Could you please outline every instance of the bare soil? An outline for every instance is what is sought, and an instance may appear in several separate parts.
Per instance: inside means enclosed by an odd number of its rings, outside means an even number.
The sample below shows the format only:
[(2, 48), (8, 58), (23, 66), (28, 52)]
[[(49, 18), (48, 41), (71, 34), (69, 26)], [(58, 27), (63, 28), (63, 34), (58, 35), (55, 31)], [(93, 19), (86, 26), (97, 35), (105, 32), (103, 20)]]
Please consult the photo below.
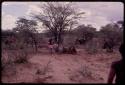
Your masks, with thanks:
[(106, 83), (111, 63), (114, 61), (118, 60), (121, 58), (119, 52), (117, 51), (112, 52), (114, 53), (109, 53), (103, 52), (91, 55), (92, 54), (88, 54), (83, 50), (85, 49), (77, 49), (78, 53), (76, 55), (68, 54), (57, 54), (55, 53), (51, 55), (48, 51), (47, 49), (40, 49), (42, 50), (35, 54), (30, 54), (28, 59), (28, 63), (17, 64), (13, 66), (15, 67), (13, 69), (11, 66), (6, 69), (5, 70), (2, 74), (2, 82), (5, 83)]

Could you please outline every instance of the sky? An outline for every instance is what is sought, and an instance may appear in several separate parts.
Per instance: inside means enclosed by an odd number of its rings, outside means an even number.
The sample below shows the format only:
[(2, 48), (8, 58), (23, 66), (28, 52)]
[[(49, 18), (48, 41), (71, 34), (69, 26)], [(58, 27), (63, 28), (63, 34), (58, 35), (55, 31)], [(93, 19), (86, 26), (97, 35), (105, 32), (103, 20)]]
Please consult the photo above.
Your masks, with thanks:
[[(78, 23), (80, 24), (78, 25), (86, 24), (84, 25), (90, 24), (94, 27), (98, 29), (96, 30), (100, 30), (101, 28), (101, 26), (105, 26), (106, 24), (115, 22), (119, 20), (123, 20), (124, 14), (124, 6), (122, 2), (72, 2), (73, 6), (75, 9), (76, 10), (80, 12), (82, 11), (85, 12), (84, 17), (85, 18), (81, 18)], [(15, 24), (16, 20), (20, 17), (23, 17), (30, 18), (31, 14), (31, 13), (35, 13), (36, 14), (40, 13), (41, 9), (40, 10), (39, 5), (42, 5), (47, 2), (40, 2), (42, 3), (38, 2), (3, 2), (2, 5), (2, 30), (8, 30), (13, 28), (17, 25)], [(64, 4), (70, 3), (68, 2), (60, 2)], [(41, 24), (39, 22), (39, 28), (42, 28)], [(39, 29), (39, 31), (43, 30), (44, 29)]]

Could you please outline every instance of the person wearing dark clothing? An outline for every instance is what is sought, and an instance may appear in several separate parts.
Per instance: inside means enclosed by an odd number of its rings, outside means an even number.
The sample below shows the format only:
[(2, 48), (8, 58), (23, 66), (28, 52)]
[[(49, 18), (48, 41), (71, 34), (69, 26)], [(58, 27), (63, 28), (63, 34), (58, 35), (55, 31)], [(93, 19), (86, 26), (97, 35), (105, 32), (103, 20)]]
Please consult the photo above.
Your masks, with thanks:
[(123, 50), (124, 51), (123, 47), (124, 49), (123, 45), (124, 44), (122, 44), (119, 49), (120, 54), (121, 52), (122, 59), (118, 61), (113, 62), (111, 66), (110, 72), (108, 78), (108, 83), (112, 83), (114, 79), (115, 75), (116, 76), (115, 83), (118, 84), (125, 84), (125, 58)]
[(48, 44), (50, 45), (54, 44), (52, 42), (52, 39), (49, 39)]
[(113, 52), (113, 42), (109, 41), (105, 41), (103, 48), (104, 50), (105, 48), (107, 52)]

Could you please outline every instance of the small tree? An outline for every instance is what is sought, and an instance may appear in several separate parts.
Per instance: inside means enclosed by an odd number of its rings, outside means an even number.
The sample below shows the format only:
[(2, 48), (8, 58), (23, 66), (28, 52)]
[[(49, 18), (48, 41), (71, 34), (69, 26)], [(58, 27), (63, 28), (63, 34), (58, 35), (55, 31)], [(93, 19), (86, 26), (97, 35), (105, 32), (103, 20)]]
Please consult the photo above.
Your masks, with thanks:
[(101, 35), (100, 35), (104, 40), (107, 39), (111, 41), (112, 41), (113, 46), (114, 45), (118, 45), (118, 44), (123, 42), (123, 30), (121, 29), (120, 28), (118, 24), (116, 23), (112, 23), (114, 24), (107, 24), (105, 27), (104, 25), (100, 31)]
[[(15, 23), (17, 24), (15, 28), (13, 28), (13, 31), (17, 32), (21, 37), (23, 39), (23, 43), (26, 44), (27, 44), (31, 43), (33, 48), (33, 43), (35, 46), (36, 52), (37, 50), (37, 42), (35, 37), (35, 33), (37, 33), (37, 29), (36, 31), (37, 27), (36, 29), (37, 24), (36, 21), (32, 20), (30, 20), (23, 18), (19, 18), (19, 20)], [(31, 37), (31, 42), (30, 40)]]
[(14, 43), (16, 42), (17, 36), (16, 38), (16, 33), (15, 33), (11, 30), (2, 30), (2, 45), (3, 43), (2, 47), (4, 48), (9, 47), (9, 49), (12, 48), (16, 49), (15, 48), (15, 44)]
[(74, 31), (76, 33), (77, 37), (78, 37), (86, 41), (88, 41), (92, 39), (95, 35), (96, 31), (96, 28), (95, 28), (90, 25), (84, 26), (86, 25), (81, 25), (77, 27)]

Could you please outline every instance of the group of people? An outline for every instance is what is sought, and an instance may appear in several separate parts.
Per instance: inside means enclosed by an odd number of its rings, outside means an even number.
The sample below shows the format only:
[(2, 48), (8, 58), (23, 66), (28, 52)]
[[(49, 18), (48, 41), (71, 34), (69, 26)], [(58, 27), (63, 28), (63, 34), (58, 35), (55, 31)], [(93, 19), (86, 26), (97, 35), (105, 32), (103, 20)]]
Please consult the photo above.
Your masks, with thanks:
[(50, 53), (52, 54), (54, 52), (58, 53), (71, 54), (76, 54), (77, 52), (74, 46), (73, 45), (68, 47), (64, 47), (61, 43), (60, 46), (58, 46), (60, 45), (56, 43), (52, 40), (54, 39), (49, 39), (48, 44), (49, 50), (50, 48)]

